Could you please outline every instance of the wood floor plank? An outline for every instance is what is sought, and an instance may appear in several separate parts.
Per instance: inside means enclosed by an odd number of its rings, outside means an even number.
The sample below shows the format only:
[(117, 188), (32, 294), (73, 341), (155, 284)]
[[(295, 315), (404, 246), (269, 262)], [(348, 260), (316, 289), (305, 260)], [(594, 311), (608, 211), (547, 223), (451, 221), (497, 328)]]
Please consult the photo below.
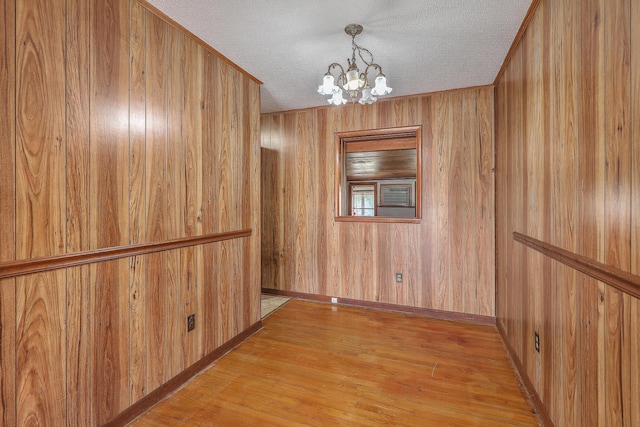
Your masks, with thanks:
[(219, 360), (178, 392), (135, 420), (130, 426), (211, 425), (342, 425), (359, 426), (382, 425), (445, 425), (536, 426), (540, 425), (519, 383), (495, 327), (431, 319), (403, 314), (292, 300), (264, 320), (264, 329)]

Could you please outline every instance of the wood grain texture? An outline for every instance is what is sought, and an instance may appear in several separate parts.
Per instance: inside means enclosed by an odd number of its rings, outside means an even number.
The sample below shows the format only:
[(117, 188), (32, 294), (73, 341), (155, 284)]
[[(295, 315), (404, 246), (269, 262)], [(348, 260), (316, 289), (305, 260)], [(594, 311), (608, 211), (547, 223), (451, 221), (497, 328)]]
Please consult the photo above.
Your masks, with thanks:
[[(579, 32), (581, 39), (579, 50), (578, 88), (579, 102), (582, 106), (578, 111), (579, 124), (578, 129), (578, 165), (583, 191), (578, 193), (578, 218), (576, 228), (581, 231), (577, 234), (578, 243), (577, 251), (587, 257), (600, 261), (604, 260), (604, 197), (604, 182), (600, 179), (604, 174), (605, 163), (604, 158), (604, 53), (604, 27), (600, 17), (603, 12), (604, 4), (603, 0), (591, 0), (580, 3), (578, 9), (580, 20)], [(598, 376), (599, 353), (588, 349), (598, 348), (598, 317), (599, 293), (603, 292), (604, 284), (586, 276), (581, 276), (578, 283), (593, 288), (599, 288), (599, 292), (582, 292), (578, 293), (579, 307), (578, 352), (584, 356), (579, 359), (580, 369), (583, 373), (578, 379), (580, 389), (576, 392), (581, 399), (584, 407), (598, 408), (599, 393), (594, 393), (593, 390), (602, 390), (602, 378)], [(584, 425), (597, 425), (599, 411), (583, 411), (579, 420)]]
[(243, 115), (245, 119), (244, 123), (249, 127), (243, 126), (247, 157), (243, 160), (248, 163), (251, 176), (245, 182), (245, 187), (250, 195), (249, 200), (245, 199), (244, 209), (249, 212), (243, 213), (243, 218), (250, 223), (251, 229), (256, 232), (251, 239), (246, 239), (243, 266), (244, 271), (250, 271), (243, 278), (243, 292), (246, 303), (243, 309), (245, 322), (242, 329), (246, 329), (260, 321), (261, 299), (261, 261), (261, 238), (263, 231), (261, 220), (261, 206), (259, 202), (261, 198), (261, 160), (260, 137), (260, 86), (244, 78)]
[[(194, 42), (182, 35), (176, 43), (179, 47), (180, 67), (180, 78), (184, 83), (179, 101), (180, 109), (180, 137), (177, 141), (180, 146), (184, 147), (182, 153), (183, 161), (176, 169), (176, 173), (181, 176), (180, 186), (176, 186), (176, 208), (183, 211), (180, 224), (178, 224), (178, 232), (182, 232), (186, 236), (195, 236), (197, 232), (197, 193), (198, 183), (196, 151), (199, 143), (196, 128), (199, 124), (199, 108), (192, 100), (197, 99), (197, 72), (198, 64), (197, 47)], [(197, 265), (197, 248), (189, 247), (180, 250), (180, 266), (177, 273), (180, 292), (176, 299), (182, 302), (180, 314), (174, 322), (184, 329), (184, 320), (189, 315), (197, 311), (198, 291), (198, 282), (196, 277)], [(191, 366), (198, 358), (197, 335), (180, 333), (176, 339), (180, 343), (182, 356), (181, 369)], [(174, 33), (173, 38), (179, 38)], [(170, 106), (169, 112), (174, 111)]]
[[(168, 62), (167, 24), (155, 16), (147, 14), (145, 51), (146, 71), (146, 105), (145, 172), (146, 220), (145, 241), (160, 241), (168, 238), (167, 155), (167, 70)], [(168, 323), (164, 320), (168, 314), (167, 253), (161, 252), (146, 256), (145, 287), (145, 307), (147, 331), (145, 335), (145, 349), (147, 357), (146, 375), (147, 389), (150, 391), (158, 387), (168, 379)]]
[[(633, 425), (640, 410), (636, 392), (638, 381), (636, 341), (638, 292), (635, 250), (637, 246), (635, 184), (638, 180), (634, 166), (637, 153), (635, 135), (639, 120), (634, 111), (639, 57), (631, 48), (640, 16), (634, 1), (566, 0), (555, 2), (542, 0), (496, 87), (496, 226), (497, 322), (554, 425)], [(533, 238), (540, 248), (553, 248), (552, 258), (540, 259), (538, 255), (511, 239), (513, 234)], [(537, 353), (533, 347), (533, 331), (541, 333), (541, 353)]]
[[(638, 142), (640, 135), (640, 55), (632, 54), (631, 59), (631, 133), (632, 175), (630, 180), (631, 186), (631, 211), (635, 214), (631, 215), (631, 273), (640, 276), (640, 215), (637, 214), (640, 210), (640, 146)], [(629, 425), (640, 424), (640, 406), (632, 403), (640, 401), (640, 299), (630, 299), (630, 312), (628, 333), (630, 357), (630, 369), (627, 373), (630, 377), (630, 409)], [(640, 5), (636, 2), (631, 2), (631, 10), (630, 17), (632, 24), (630, 37), (632, 46), (637, 46), (640, 42), (640, 25), (632, 25), (640, 21)]]
[[(121, 413), (196, 364), (205, 356), (205, 339), (218, 349), (259, 320), (259, 217), (259, 87), (255, 80), (212, 53), (205, 65), (204, 51), (213, 51), (134, 0), (109, 0), (95, 4), (85, 0), (57, 0), (49, 1), (3, 1), (0, 7), (0, 123), (1, 139), (0, 181), (0, 425), (104, 425)], [(186, 315), (196, 313), (196, 331), (186, 333)], [(226, 236), (238, 242), (222, 244), (219, 236)], [(220, 278), (226, 292), (217, 295)], [(226, 231), (214, 237), (214, 230)]]
[(298, 301), (291, 301), (264, 320), (264, 328), (217, 362), (178, 392), (132, 422), (130, 426), (227, 425), (348, 425), (359, 426), (382, 425), (422, 425), (426, 423), (447, 425), (540, 426), (520, 386), (495, 328), (487, 325), (474, 325), (418, 317), (410, 315)]
[[(90, 155), (87, 142), (90, 138), (89, 113), (90, 108), (89, 69), (90, 2), (86, 0), (67, 1), (66, 20), (66, 134), (67, 138), (66, 165), (67, 198), (66, 207), (67, 228), (66, 233), (66, 253), (89, 250), (89, 201)], [(83, 397), (90, 395), (92, 386), (91, 359), (91, 346), (90, 342), (92, 315), (88, 301), (91, 295), (90, 284), (90, 266), (84, 266), (67, 269), (67, 361), (67, 422), (69, 426), (83, 426), (91, 423), (91, 401)]]
[[(575, 247), (577, 231), (574, 222), (576, 215), (576, 148), (577, 144), (576, 109), (576, 68), (577, 64), (576, 51), (576, 2), (564, 2), (555, 4), (552, 13), (554, 19), (552, 28), (561, 36), (556, 42), (555, 56), (556, 72), (553, 83), (558, 99), (553, 114), (559, 125), (554, 126), (553, 139), (559, 143), (554, 144), (552, 191), (553, 197), (552, 226), (553, 240), (561, 247)], [(554, 331), (553, 348), (561, 348), (559, 360), (554, 370), (564, 380), (559, 384), (557, 398), (561, 398), (559, 413), (566, 424), (573, 425), (577, 423), (577, 414), (581, 412), (576, 394), (576, 341), (577, 303), (575, 279), (576, 271), (558, 265), (555, 271), (555, 282), (564, 284), (556, 292), (556, 301), (563, 301), (564, 305), (555, 305), (562, 329)], [(531, 336), (532, 331), (528, 330), (525, 336)]]
[[(138, 3), (132, 3), (129, 15), (130, 35), (129, 53), (130, 67), (129, 122), (136, 124), (130, 127), (129, 132), (130, 147), (129, 152), (129, 171), (130, 176), (129, 187), (129, 244), (134, 245), (147, 241), (145, 237), (146, 225), (146, 165), (145, 148), (146, 130), (144, 126), (146, 111), (146, 59), (145, 52), (146, 30), (146, 12)], [(145, 316), (146, 286), (145, 256), (138, 255), (129, 258), (129, 293), (130, 315), (129, 335), (133, 337), (147, 336)], [(145, 340), (135, 339), (130, 342), (129, 357), (129, 399), (135, 402), (146, 394), (147, 384), (146, 373), (147, 365)]]
[[(367, 107), (349, 105), (339, 109), (323, 108), (262, 115), (263, 180), (274, 187), (264, 186), (263, 201), (262, 286), (266, 288), (476, 314), (491, 315), (495, 314), (493, 297), (494, 277), (490, 267), (475, 260), (482, 258), (479, 251), (493, 253), (494, 189), (492, 156), (493, 150), (493, 92), (490, 87), (380, 101)], [(400, 223), (389, 221), (364, 222), (333, 218), (337, 202), (334, 196), (335, 132), (421, 125), (423, 136), (422, 194), (421, 219)], [(395, 282), (395, 272), (404, 272), (403, 285)], [(428, 245), (431, 250), (421, 253)]]
[(121, 426), (131, 421), (177, 390), (194, 377), (200, 374), (205, 368), (224, 356), (235, 347), (257, 332), (262, 328), (262, 322), (258, 321), (219, 348), (201, 358), (195, 363), (191, 365), (159, 388), (148, 394), (107, 423), (102, 427), (110, 427)]
[[(16, 105), (15, 94), (15, 43), (16, 37), (15, 28), (15, 1), (7, 0), (0, 3), (0, 133), (0, 149), (3, 154), (0, 158), (0, 243), (0, 262), (14, 260), (16, 239), (15, 228), (16, 215), (15, 210), (16, 193), (15, 169), (16, 165), (15, 130)], [(15, 348), (16, 314), (15, 309), (16, 283), (15, 279), (0, 280), (0, 352), (0, 425), (16, 425), (16, 365)]]
[(246, 79), (256, 84), (254, 86), (258, 87), (263, 83), (252, 75), (227, 58), (220, 52), (210, 46), (181, 25), (152, 4), (146, 0), (136, 0), (136, 2), (152, 13), (154, 15), (160, 18), (181, 33), (187, 36), (191, 40), (210, 53), (224, 61), (238, 70)]
[(513, 55), (518, 47), (521, 40), (525, 32), (529, 27), (530, 21), (534, 17), (540, 3), (540, 0), (532, 0), (526, 15), (525, 16), (515, 37), (500, 69), (494, 81), (494, 86), (497, 86), (504, 75), (506, 69)]
[[(210, 233), (214, 231), (215, 214), (217, 213), (216, 198), (214, 192), (218, 184), (215, 165), (216, 157), (215, 151), (216, 145), (210, 142), (206, 144), (204, 140), (205, 135), (215, 136), (215, 123), (214, 104), (217, 97), (214, 86), (215, 77), (217, 72), (217, 62), (215, 58), (206, 52), (202, 52), (201, 92), (202, 128), (201, 132), (203, 140), (201, 151), (202, 162), (201, 171), (202, 181), (201, 190), (201, 232)], [(199, 295), (202, 302), (202, 307), (215, 307), (218, 283), (215, 271), (211, 266), (216, 265), (215, 252), (217, 246), (209, 245), (203, 247), (202, 260), (202, 284), (207, 283), (207, 286), (203, 286)], [(211, 353), (215, 348), (216, 314), (215, 310), (203, 310), (201, 320), (209, 334), (200, 334), (200, 355)]]
[[(180, 173), (184, 176), (178, 206), (184, 210), (184, 215), (182, 227), (185, 236), (196, 236), (198, 232), (198, 184), (200, 180), (198, 173), (198, 156), (197, 151), (200, 144), (197, 129), (201, 127), (197, 93), (199, 88), (198, 71), (198, 53), (197, 44), (183, 36), (181, 43), (180, 61), (181, 67), (181, 78), (184, 83), (181, 101), (181, 144), (183, 148), (184, 163), (181, 168)], [(183, 320), (187, 316), (198, 311), (198, 288), (199, 282), (197, 274), (199, 246), (180, 249), (180, 292), (179, 301), (182, 301), (180, 320), (177, 325), (185, 326)], [(183, 367), (191, 366), (198, 358), (198, 345), (197, 334), (188, 334), (180, 333), (183, 359)]]
[[(495, 203), (495, 177), (494, 148), (494, 98), (492, 92), (482, 91), (477, 94), (477, 125), (474, 157), (477, 161), (477, 179), (475, 179), (475, 220), (476, 238), (475, 261), (476, 269), (474, 272), (477, 283), (493, 283), (494, 286), (482, 286), (478, 287), (475, 301), (477, 314), (490, 316), (495, 314)], [(429, 246), (426, 240), (422, 252)], [(431, 188), (427, 180), (424, 187)], [(428, 158), (432, 155), (428, 153), (424, 158)]]
[[(47, 2), (17, 2), (16, 7), (16, 79), (15, 83), (16, 103), (16, 220), (16, 258), (53, 255), (63, 252), (66, 229), (64, 218), (65, 202), (65, 162), (66, 144), (65, 121), (65, 64), (58, 59), (65, 53), (65, 10)], [(17, 425), (28, 425), (50, 416), (54, 419), (63, 419), (66, 415), (65, 401), (66, 389), (66, 303), (65, 272), (57, 271), (22, 277), (16, 280), (15, 312), (16, 316), (16, 333), (15, 337)]]
[[(167, 30), (167, 150), (166, 173), (167, 225), (166, 235), (170, 238), (186, 235), (186, 215), (189, 209), (194, 212), (194, 205), (189, 206), (186, 200), (187, 191), (186, 184), (186, 142), (182, 138), (184, 99), (184, 94), (187, 84), (182, 74), (184, 66), (183, 49), (184, 36), (169, 26)], [(182, 286), (189, 287), (189, 280), (187, 276), (182, 276), (181, 263), (182, 251), (167, 251), (167, 272), (166, 276), (167, 296), (168, 303), (166, 320), (169, 324), (167, 333), (168, 361), (168, 377), (171, 378), (184, 369), (182, 347), (183, 332), (185, 328), (185, 320), (191, 312), (183, 313), (183, 304), (173, 304), (172, 301), (182, 301), (181, 296), (183, 290)], [(185, 82), (182, 84), (169, 84), (169, 82)], [(180, 60), (170, 60), (170, 58), (180, 58)], [(195, 215), (191, 218), (195, 222)]]
[[(90, 185), (90, 249), (127, 245), (129, 237), (129, 211), (120, 208), (129, 204), (129, 174), (118, 173), (129, 168), (129, 143), (128, 126), (124, 127), (120, 124), (128, 119), (116, 106), (129, 104), (129, 37), (128, 2), (124, 0), (107, 0), (92, 8), (91, 25), (91, 51), (90, 74), (91, 87), (90, 134), (91, 170)], [(95, 424), (103, 424), (129, 405), (128, 363), (129, 359), (124, 350), (129, 348), (130, 311), (121, 309), (129, 305), (129, 264), (125, 259), (91, 265), (91, 310), (95, 314), (92, 326), (92, 371), (94, 375), (91, 397)]]

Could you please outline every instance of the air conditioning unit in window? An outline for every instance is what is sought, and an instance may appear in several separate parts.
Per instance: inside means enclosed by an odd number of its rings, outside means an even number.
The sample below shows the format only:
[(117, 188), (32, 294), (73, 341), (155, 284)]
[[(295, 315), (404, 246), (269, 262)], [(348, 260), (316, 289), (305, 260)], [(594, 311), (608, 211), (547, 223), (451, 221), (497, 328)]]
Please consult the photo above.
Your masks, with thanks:
[(414, 206), (413, 201), (413, 192), (411, 184), (380, 184), (380, 206), (410, 207)]

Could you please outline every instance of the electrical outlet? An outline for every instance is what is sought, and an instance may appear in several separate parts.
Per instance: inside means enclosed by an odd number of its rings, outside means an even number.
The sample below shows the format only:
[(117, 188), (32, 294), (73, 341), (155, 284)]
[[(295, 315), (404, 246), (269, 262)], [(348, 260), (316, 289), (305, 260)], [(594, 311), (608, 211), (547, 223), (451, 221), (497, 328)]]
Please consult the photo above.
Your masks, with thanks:
[(336, 297), (332, 297), (331, 299), (331, 303), (333, 304), (337, 304), (338, 300), (338, 298)]
[(539, 354), (540, 352), (540, 336), (538, 331), (535, 331), (534, 335), (535, 345), (535, 349)]
[(396, 272), (395, 275), (395, 279), (396, 283), (402, 283), (403, 281), (403, 273), (401, 272)]
[(195, 314), (192, 314), (187, 317), (187, 332), (189, 332), (195, 329)]

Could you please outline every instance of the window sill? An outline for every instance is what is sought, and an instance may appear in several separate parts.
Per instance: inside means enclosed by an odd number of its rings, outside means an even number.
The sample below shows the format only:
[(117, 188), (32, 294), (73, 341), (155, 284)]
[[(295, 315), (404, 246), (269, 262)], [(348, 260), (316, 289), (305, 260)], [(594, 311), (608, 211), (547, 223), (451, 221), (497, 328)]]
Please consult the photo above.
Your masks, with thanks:
[(390, 217), (383, 217), (379, 216), (369, 217), (340, 216), (334, 217), (336, 222), (347, 222), (354, 223), (352, 222), (363, 223), (410, 223), (417, 224), (421, 223), (421, 218), (412, 218)]

